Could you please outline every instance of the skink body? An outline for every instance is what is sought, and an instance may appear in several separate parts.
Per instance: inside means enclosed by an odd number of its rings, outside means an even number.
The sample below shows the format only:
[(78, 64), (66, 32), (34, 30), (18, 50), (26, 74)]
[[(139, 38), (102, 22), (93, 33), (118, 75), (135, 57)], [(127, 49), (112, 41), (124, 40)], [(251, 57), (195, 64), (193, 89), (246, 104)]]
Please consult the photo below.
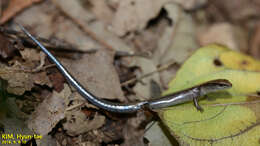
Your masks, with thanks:
[(210, 92), (212, 92), (229, 88), (233, 85), (227, 80), (223, 79), (221, 79), (213, 80), (193, 87), (188, 89), (171, 94), (160, 98), (143, 101), (134, 103), (124, 104), (116, 103), (101, 99), (97, 97), (84, 88), (67, 70), (60, 62), (57, 58), (50, 53), (41, 43), (26, 30), (23, 26), (19, 25), (21, 29), (25, 32), (27, 36), (33, 40), (49, 58), (52, 62), (56, 64), (56, 65), (59, 70), (67, 80), (79, 93), (79, 94), (94, 105), (105, 110), (113, 112), (122, 113), (130, 113), (135, 112), (142, 109), (147, 109), (151, 110), (155, 109), (162, 108), (187, 102), (193, 100), (195, 105), (198, 109), (200, 108), (197, 102), (197, 99)]

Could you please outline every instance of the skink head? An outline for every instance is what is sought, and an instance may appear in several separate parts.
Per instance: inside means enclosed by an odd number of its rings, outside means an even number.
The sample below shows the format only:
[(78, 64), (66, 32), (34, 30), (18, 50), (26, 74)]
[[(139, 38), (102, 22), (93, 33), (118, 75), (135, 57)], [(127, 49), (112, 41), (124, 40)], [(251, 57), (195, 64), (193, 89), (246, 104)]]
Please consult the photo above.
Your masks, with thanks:
[(203, 95), (204, 95), (211, 92), (215, 92), (221, 90), (227, 89), (232, 87), (232, 85), (228, 80), (224, 79), (218, 79), (216, 80), (212, 80), (207, 82), (200, 85), (199, 88), (202, 96)]

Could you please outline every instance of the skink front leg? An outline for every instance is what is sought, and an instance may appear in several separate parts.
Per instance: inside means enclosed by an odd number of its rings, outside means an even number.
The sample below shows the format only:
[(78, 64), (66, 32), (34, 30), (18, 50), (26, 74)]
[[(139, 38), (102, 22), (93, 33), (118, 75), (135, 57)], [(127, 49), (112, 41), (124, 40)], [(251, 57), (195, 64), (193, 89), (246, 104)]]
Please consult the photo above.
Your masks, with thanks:
[(205, 110), (199, 105), (198, 101), (198, 98), (196, 97), (194, 97), (193, 100), (194, 105), (198, 111), (203, 112)]
[(201, 98), (201, 94), (200, 87), (196, 87), (198, 88), (194, 88), (193, 91), (194, 94), (193, 99), (193, 103), (195, 107), (198, 111), (203, 112), (204, 111), (202, 107), (199, 105), (199, 100), (198, 102), (199, 98), (200, 96)]

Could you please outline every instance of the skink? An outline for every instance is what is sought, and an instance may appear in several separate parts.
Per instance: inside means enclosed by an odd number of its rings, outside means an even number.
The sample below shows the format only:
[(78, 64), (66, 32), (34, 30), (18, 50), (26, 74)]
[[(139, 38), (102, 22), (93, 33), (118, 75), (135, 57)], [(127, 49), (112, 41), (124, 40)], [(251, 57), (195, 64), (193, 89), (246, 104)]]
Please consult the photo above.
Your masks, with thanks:
[(193, 101), (195, 106), (198, 110), (202, 110), (198, 103), (198, 99), (204, 95), (208, 93), (226, 89), (231, 87), (232, 85), (228, 80), (222, 79), (213, 80), (193, 87), (188, 89), (184, 90), (155, 99), (147, 100), (135, 103), (123, 104), (112, 102), (98, 98), (83, 87), (67, 70), (60, 62), (57, 58), (50, 53), (41, 43), (26, 30), (23, 26), (18, 24), (19, 26), (28, 37), (34, 41), (49, 58), (56, 65), (59, 70), (67, 80), (77, 91), (83, 97), (94, 105), (102, 109), (113, 112), (122, 113), (132, 113), (144, 109), (152, 110), (154, 109), (163, 108), (191, 101)]

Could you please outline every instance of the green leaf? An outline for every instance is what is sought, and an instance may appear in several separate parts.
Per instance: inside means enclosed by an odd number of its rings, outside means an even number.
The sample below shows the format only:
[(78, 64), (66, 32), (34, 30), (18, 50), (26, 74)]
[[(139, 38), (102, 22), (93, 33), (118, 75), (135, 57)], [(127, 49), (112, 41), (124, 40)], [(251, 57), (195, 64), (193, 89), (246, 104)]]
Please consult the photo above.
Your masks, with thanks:
[(204, 108), (204, 112), (202, 113), (196, 110), (192, 103), (188, 103), (163, 109), (158, 111), (162, 121), (166, 124), (173, 136), (175, 136), (181, 145), (235, 145), (249, 146), (260, 145), (260, 97), (256, 95), (260, 90), (260, 62), (250, 57), (240, 53), (232, 51), (222, 46), (211, 45), (200, 49), (193, 54), (183, 65), (169, 85), (169, 89), (163, 93), (164, 95), (191, 87), (204, 82), (215, 79), (227, 79), (233, 84), (232, 88), (224, 91), (208, 94), (206, 98), (200, 101), (200, 105)]

